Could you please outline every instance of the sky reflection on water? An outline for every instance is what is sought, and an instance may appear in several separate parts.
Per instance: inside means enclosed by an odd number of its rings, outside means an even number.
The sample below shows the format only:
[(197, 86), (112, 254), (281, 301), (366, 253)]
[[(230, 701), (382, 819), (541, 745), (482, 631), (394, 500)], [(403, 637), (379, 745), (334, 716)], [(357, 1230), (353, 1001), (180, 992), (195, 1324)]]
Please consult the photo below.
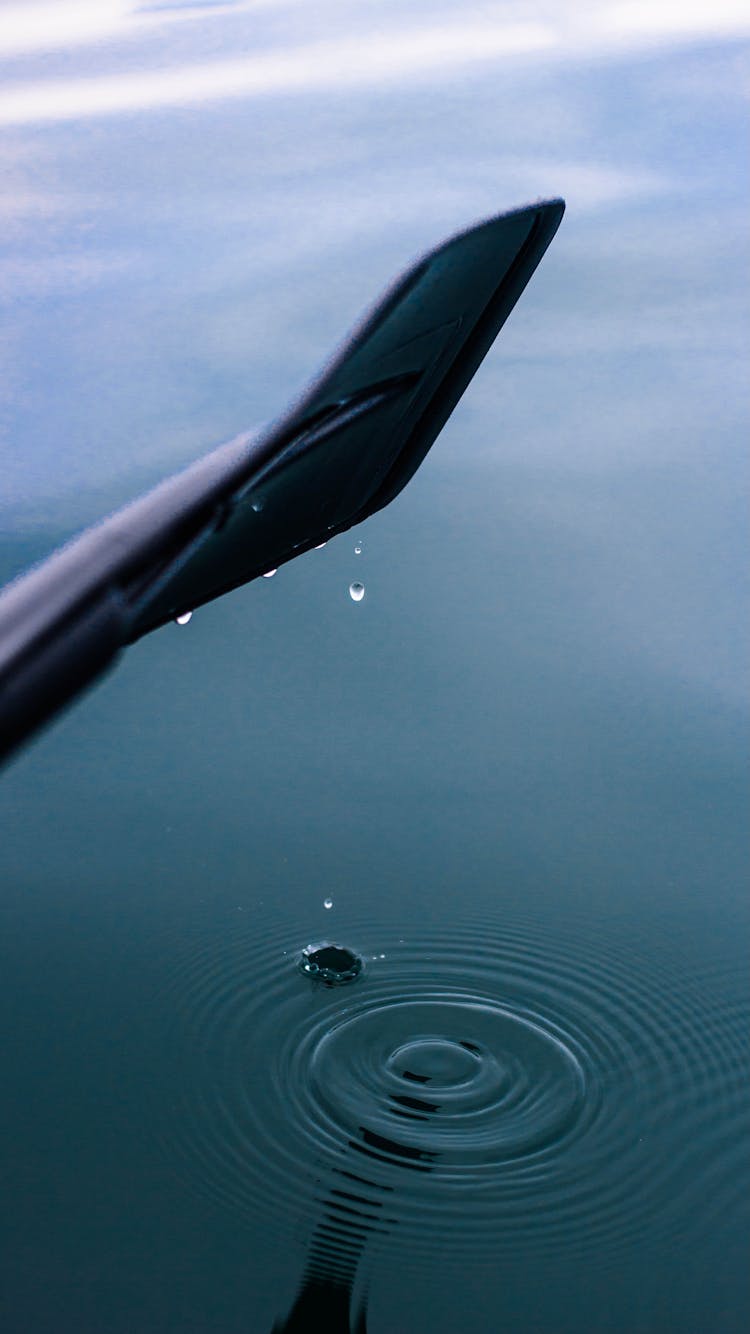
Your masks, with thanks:
[[(356, 1253), (370, 1332), (553, 1330), (731, 1334), (745, 1328), (746, 1167), (735, 1150), (748, 1130), (741, 1096), (746, 1026), (746, 694), (747, 172), (743, 151), (748, 23), (741, 5), (476, 6), (368, 4), (348, 9), (270, 2), (195, 6), (69, 5), (4, 9), (0, 223), (2, 524), (0, 571), (5, 577), (221, 440), (277, 414), (381, 289), (413, 256), (473, 219), (542, 195), (565, 195), (568, 214), (536, 276), (421, 471), (395, 504), (365, 526), (153, 636), (4, 773), (1, 788), (6, 1100), (6, 1329), (268, 1331), (290, 1312), (340, 1169), (349, 1170), (360, 1126), (384, 1137), (381, 1107), (352, 1126), (345, 1098), (321, 1098), (318, 1057), (303, 1058), (322, 1015), (461, 986), (564, 1031), (597, 1093), (570, 1132), (541, 1151), (547, 1194), (527, 1163), (488, 1177), (482, 1208), (458, 1192), (442, 1201), (456, 1244), (439, 1231), (441, 1165), (424, 1178), (377, 1160), (361, 1191), (390, 1187), (397, 1226)], [(372, 961), (351, 988), (317, 993), (295, 967), (299, 950), (326, 937), (360, 950)], [(272, 999), (288, 1017), (285, 1043), (269, 1021)], [(347, 594), (355, 579), (368, 589), (360, 607)]]

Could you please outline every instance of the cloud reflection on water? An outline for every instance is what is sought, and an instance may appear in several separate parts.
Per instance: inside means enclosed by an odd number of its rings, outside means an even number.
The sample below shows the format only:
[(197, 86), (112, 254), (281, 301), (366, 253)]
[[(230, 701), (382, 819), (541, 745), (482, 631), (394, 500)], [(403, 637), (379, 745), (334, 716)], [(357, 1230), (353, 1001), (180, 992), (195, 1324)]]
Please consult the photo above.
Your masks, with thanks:
[[(137, 69), (100, 71), (84, 66), (76, 75), (53, 79), (21, 79), (11, 85), (0, 102), (0, 123), (11, 125), (99, 116), (215, 101), (394, 85), (404, 80), (443, 79), (465, 68), (539, 59), (569, 62), (615, 58), (672, 44), (737, 37), (750, 31), (746, 7), (731, 0), (706, 8), (663, 1), (655, 5), (634, 4), (535, 6), (506, 5), (499, 16), (488, 17), (486, 8), (462, 10), (460, 22), (436, 5), (427, 8), (427, 21), (415, 25), (412, 9), (407, 22), (393, 15), (389, 26), (380, 14), (375, 25), (361, 20), (341, 35), (338, 11), (316, 10), (316, 30), (296, 45), (265, 36), (256, 23), (256, 5), (242, 7), (139, 9), (120, 3), (13, 10), (6, 15), (4, 37), (0, 36), (0, 57), (68, 46), (71, 51), (119, 39), (128, 52), (130, 38), (153, 37), (137, 54)], [(227, 11), (245, 20), (227, 59), (194, 59), (223, 42), (205, 41), (206, 25), (225, 18)], [(201, 19), (193, 46), (178, 45), (176, 59), (171, 40), (174, 20)], [(287, 2), (267, 7), (295, 18), (296, 5)]]

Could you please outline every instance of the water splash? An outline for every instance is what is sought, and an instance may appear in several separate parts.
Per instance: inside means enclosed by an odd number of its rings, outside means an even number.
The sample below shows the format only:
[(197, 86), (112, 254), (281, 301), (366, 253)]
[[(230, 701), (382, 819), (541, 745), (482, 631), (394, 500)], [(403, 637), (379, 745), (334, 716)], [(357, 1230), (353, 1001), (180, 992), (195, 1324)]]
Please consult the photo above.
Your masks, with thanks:
[(325, 897), (323, 904), (324, 908), (328, 910), (332, 909), (333, 905), (333, 899), (330, 897)]
[(354, 548), (355, 555), (360, 555), (362, 552), (362, 543), (357, 543)]
[(364, 598), (365, 592), (365, 586), (360, 582), (356, 581), (351, 583), (349, 590), (350, 595), (353, 601), (359, 602)]
[(308, 945), (302, 952), (299, 962), (299, 966), (302, 972), (329, 986), (342, 985), (355, 980), (362, 970), (362, 958), (352, 950), (337, 944), (323, 943)]

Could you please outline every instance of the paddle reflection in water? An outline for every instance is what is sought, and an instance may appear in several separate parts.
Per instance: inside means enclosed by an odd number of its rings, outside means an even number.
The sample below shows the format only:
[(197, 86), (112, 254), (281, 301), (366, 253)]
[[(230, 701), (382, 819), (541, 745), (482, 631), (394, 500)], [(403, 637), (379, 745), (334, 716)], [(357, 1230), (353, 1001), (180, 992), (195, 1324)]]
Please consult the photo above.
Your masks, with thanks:
[[(325, 1205), (323, 1219), (316, 1228), (311, 1241), (305, 1273), (293, 1307), (285, 1321), (274, 1324), (272, 1334), (300, 1334), (313, 1328), (326, 1328), (332, 1334), (367, 1334), (367, 1282), (361, 1282), (356, 1309), (352, 1310), (352, 1300), (361, 1260), (369, 1237), (374, 1234), (386, 1235), (397, 1223), (397, 1219), (389, 1216), (377, 1196), (380, 1192), (386, 1197), (395, 1190), (393, 1186), (374, 1182), (343, 1167), (335, 1169), (339, 1183), (332, 1187)], [(350, 1151), (362, 1153), (385, 1162), (398, 1162), (401, 1167), (427, 1172), (435, 1155), (374, 1134), (365, 1127), (360, 1127), (361, 1139), (353, 1139), (348, 1146)], [(408, 1118), (425, 1120), (440, 1107), (423, 1099), (392, 1095), (396, 1113)]]

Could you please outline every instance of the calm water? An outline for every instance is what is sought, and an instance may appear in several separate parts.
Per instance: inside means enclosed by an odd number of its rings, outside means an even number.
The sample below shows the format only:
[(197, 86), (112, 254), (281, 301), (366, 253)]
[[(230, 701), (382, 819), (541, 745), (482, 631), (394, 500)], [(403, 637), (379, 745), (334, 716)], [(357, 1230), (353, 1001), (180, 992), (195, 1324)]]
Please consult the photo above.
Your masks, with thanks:
[[(583, 34), (532, 5), (539, 32), (498, 40), (532, 11), (467, 9), (458, 29), (456, 12), (435, 2), (341, 13), (282, 4), (140, 10), (102, 4), (98, 43), (70, 31), (44, 48), (11, 24), (3, 123), (3, 513), (0, 571), (5, 578), (209, 446), (278, 412), (392, 275), (422, 249), (474, 218), (545, 193), (566, 195), (569, 213), (528, 291), (421, 471), (396, 503), (364, 526), (137, 644), (110, 677), (5, 771), (1, 780), (3, 1330), (250, 1334), (321, 1328), (377, 1334), (581, 1334), (735, 1334), (748, 1322), (747, 646), (744, 639), (747, 269), (741, 24), (674, 32), (665, 6), (660, 33)], [(329, 942), (356, 952), (362, 971), (338, 987), (302, 974), (302, 949)], [(189, 103), (201, 78), (241, 84), (233, 100)]]

